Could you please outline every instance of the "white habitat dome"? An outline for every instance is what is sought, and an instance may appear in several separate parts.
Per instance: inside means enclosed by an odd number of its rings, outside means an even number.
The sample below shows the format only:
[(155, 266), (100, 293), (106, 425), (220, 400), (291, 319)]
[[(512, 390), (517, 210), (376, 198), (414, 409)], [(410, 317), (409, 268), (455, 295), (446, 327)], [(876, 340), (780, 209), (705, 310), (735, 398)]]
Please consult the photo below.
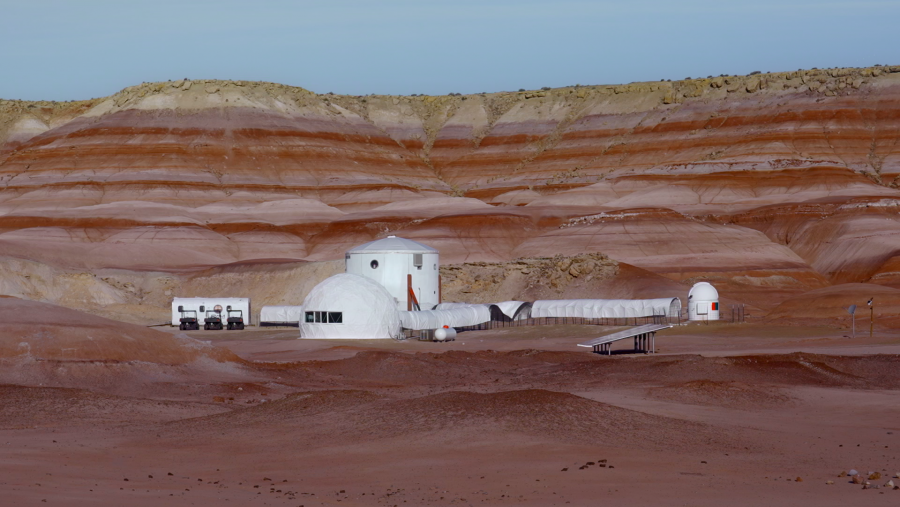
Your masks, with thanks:
[(717, 291), (709, 282), (697, 282), (689, 292), (689, 299), (692, 301), (717, 301), (719, 296)]
[(385, 288), (377, 282), (363, 276), (352, 274), (337, 274), (316, 285), (305, 299), (303, 305), (303, 318), (300, 324), (301, 338), (374, 339), (397, 338), (401, 332), (397, 304)]

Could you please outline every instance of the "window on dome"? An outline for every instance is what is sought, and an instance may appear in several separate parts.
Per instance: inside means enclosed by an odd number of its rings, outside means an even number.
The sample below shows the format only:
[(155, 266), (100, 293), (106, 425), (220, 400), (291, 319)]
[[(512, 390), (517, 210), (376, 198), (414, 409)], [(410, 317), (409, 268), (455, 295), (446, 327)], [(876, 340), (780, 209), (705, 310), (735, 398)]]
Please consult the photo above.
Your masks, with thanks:
[(305, 322), (310, 323), (342, 323), (342, 312), (313, 311), (305, 312)]

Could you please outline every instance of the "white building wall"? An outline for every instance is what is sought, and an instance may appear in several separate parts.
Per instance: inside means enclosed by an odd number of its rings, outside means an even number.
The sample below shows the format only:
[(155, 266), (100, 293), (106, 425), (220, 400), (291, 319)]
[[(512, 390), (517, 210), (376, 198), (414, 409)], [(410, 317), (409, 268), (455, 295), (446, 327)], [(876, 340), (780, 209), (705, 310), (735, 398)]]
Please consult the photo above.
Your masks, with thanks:
[[(422, 310), (429, 310), (440, 302), (439, 253), (422, 253), (422, 267), (415, 266), (415, 253), (399, 252), (348, 252), (345, 257), (347, 273), (360, 275), (378, 282), (385, 287), (396, 301), (398, 310), (407, 311), (408, 292), (407, 287), (407, 276), (412, 274), (412, 287)], [(377, 268), (372, 267), (372, 261), (377, 262)]]
[(400, 311), (399, 316), (402, 327), (406, 329), (417, 330), (438, 329), (446, 325), (452, 328), (474, 326), (491, 321), (491, 314), (487, 305), (470, 305), (451, 309), (439, 310), (407, 311)]
[(263, 306), (260, 312), (259, 321), (260, 324), (267, 323), (271, 324), (284, 323), (299, 323), (303, 317), (303, 311), (301, 306)]
[(660, 316), (677, 317), (681, 310), (681, 301), (677, 298), (659, 298), (648, 300), (590, 300), (586, 299), (576, 300), (539, 300), (532, 303), (531, 317), (536, 318), (559, 317), (594, 318), (634, 318)]
[(708, 320), (712, 321), (719, 320), (719, 303), (716, 299), (715, 301), (701, 301), (691, 302), (688, 307), (689, 313), (689, 320), (696, 321), (704, 321)]

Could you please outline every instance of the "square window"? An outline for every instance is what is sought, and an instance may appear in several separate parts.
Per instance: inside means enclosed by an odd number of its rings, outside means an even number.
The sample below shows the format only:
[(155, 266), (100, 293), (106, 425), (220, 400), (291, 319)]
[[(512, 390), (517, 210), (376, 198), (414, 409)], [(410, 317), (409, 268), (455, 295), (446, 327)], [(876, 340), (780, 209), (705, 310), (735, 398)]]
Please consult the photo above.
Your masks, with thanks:
[(328, 322), (331, 323), (342, 323), (342, 312), (328, 312)]
[(309, 323), (313, 323), (314, 321), (314, 317), (313, 313), (315, 312), (305, 312), (305, 322)]

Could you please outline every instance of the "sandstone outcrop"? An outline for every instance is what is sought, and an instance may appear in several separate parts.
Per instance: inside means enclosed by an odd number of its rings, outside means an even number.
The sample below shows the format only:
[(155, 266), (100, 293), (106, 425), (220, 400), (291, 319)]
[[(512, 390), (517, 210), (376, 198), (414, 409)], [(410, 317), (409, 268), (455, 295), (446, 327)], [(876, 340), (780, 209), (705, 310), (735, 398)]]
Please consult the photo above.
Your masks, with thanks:
[(492, 303), (510, 300), (530, 301), (548, 298), (577, 298), (576, 293), (593, 293), (592, 297), (603, 297), (601, 287), (603, 282), (619, 275), (619, 264), (603, 254), (594, 253), (571, 256), (560, 255), (544, 258), (520, 258), (509, 262), (491, 263), (484, 262), (443, 265), (441, 271), (443, 294), (444, 300), (452, 302)]

